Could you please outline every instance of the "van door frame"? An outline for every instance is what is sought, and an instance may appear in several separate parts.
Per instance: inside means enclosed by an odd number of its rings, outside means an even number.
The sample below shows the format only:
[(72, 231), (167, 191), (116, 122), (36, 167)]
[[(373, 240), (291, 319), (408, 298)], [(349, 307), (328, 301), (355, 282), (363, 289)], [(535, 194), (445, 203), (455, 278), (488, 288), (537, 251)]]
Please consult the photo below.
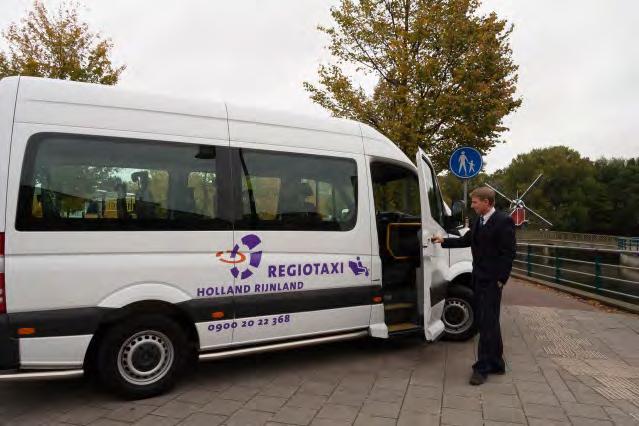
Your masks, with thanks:
[(432, 299), (432, 290), (435, 286), (439, 289), (443, 284), (445, 290), (446, 283), (443, 281), (448, 267), (448, 259), (441, 247), (437, 247), (429, 240), (434, 233), (442, 233), (444, 228), (432, 217), (428, 195), (425, 173), (430, 173), (433, 178), (433, 186), (435, 191), (439, 190), (435, 178), (434, 169), (429, 159), (420, 147), (416, 155), (416, 163), (419, 179), (422, 229), (421, 236), (421, 252), (422, 256), (421, 273), (423, 296), (422, 300), (423, 306), (424, 332), (427, 341), (435, 341), (444, 331), (445, 327), (441, 318), (444, 300), (438, 301), (433, 306)]

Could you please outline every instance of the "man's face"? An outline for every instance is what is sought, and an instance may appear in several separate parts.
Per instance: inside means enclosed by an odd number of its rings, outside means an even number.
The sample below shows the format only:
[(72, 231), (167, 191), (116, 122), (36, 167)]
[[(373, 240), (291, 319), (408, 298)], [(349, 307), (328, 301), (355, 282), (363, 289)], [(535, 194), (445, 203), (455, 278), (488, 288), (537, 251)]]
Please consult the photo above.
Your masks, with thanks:
[(489, 201), (490, 200), (482, 200), (478, 197), (472, 197), (471, 200), (471, 207), (475, 212), (476, 214), (480, 216), (486, 214), (491, 208), (492, 207)]

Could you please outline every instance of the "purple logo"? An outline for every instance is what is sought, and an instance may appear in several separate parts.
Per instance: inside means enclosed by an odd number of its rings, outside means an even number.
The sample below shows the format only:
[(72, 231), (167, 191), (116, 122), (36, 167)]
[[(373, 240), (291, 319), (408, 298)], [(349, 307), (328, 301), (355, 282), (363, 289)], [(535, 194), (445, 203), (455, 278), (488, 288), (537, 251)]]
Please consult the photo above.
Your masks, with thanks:
[(367, 267), (363, 266), (359, 256), (358, 258), (357, 256), (357, 261), (349, 261), (348, 265), (355, 275), (358, 276), (365, 273), (365, 277), (369, 275), (369, 270)]
[(257, 235), (251, 234), (245, 236), (241, 239), (242, 245), (248, 249), (249, 253), (248, 259), (249, 261), (249, 265), (241, 270), (237, 266), (247, 260), (247, 255), (240, 251), (240, 246), (236, 244), (230, 253), (229, 259), (222, 258), (223, 252), (221, 251), (216, 253), (216, 257), (219, 257), (221, 262), (232, 264), (233, 266), (230, 271), (234, 278), (238, 278), (238, 275), (242, 281), (243, 280), (253, 275), (252, 269), (258, 268), (260, 264), (262, 255), (262, 251), (250, 251), (258, 246), (261, 242), (260, 238)]

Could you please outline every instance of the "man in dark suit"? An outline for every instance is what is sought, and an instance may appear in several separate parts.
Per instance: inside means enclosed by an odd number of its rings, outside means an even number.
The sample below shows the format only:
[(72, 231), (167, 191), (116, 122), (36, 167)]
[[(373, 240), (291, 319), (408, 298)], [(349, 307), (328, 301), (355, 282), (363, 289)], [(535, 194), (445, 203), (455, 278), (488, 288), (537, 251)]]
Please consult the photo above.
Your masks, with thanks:
[(452, 248), (471, 247), (473, 262), (472, 278), (475, 298), (474, 308), (480, 334), (477, 361), (474, 365), (470, 384), (477, 385), (484, 383), (488, 374), (502, 374), (506, 371), (503, 356), (503, 347), (499, 319), (502, 289), (509, 278), (516, 250), (515, 229), (514, 222), (510, 216), (494, 209), (495, 192), (487, 187), (479, 187), (471, 193), (471, 206), (478, 216), (471, 226), (469, 231), (460, 238), (444, 238), (436, 236), (432, 238), (433, 242), (442, 244), (443, 248)]

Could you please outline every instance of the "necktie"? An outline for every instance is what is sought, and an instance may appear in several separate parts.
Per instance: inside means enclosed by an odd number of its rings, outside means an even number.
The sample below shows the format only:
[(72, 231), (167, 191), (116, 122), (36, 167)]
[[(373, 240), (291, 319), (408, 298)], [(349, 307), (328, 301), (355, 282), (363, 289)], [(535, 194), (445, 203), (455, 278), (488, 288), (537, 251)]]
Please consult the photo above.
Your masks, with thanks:
[(485, 221), (483, 216), (481, 216), (480, 219), (480, 226), (482, 226), (483, 228), (484, 224)]

